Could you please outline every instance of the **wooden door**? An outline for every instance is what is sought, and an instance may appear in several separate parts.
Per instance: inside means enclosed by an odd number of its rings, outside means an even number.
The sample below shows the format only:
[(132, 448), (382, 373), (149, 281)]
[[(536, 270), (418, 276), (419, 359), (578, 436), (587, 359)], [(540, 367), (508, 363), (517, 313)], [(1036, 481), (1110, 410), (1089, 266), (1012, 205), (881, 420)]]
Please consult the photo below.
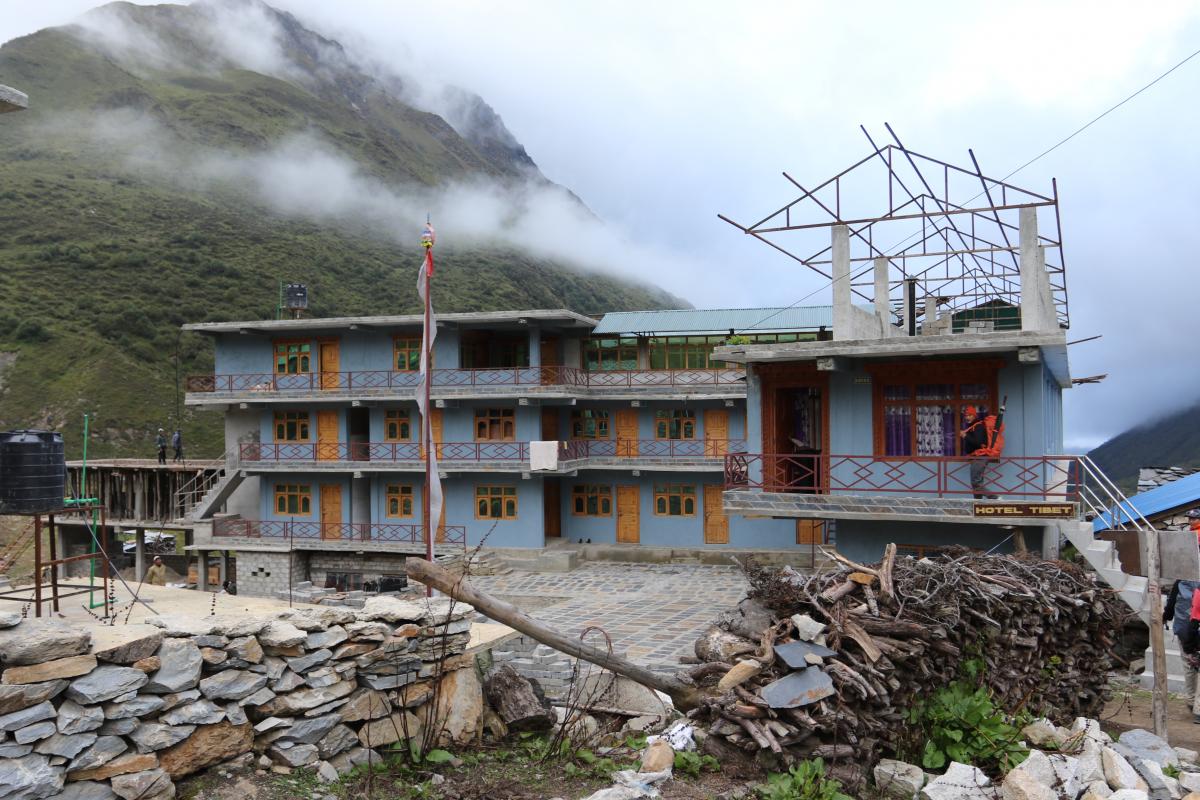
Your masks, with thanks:
[(337, 410), (322, 410), (317, 412), (317, 460), (339, 460), (339, 419)]
[(729, 523), (723, 508), (723, 487), (714, 485), (705, 485), (704, 490), (704, 544), (729, 544)]
[(340, 349), (338, 340), (324, 341), (319, 343), (319, 359), (320, 385), (323, 390), (328, 390), (341, 388), (340, 361)]
[(545, 441), (559, 441), (559, 409), (548, 407), (542, 409), (541, 416), (541, 438)]
[[(430, 408), (429, 415), (432, 439), (435, 445), (441, 444), (443, 440), (443, 409), (437, 408)], [(425, 459), (424, 435), (423, 430), (417, 432), (417, 436), (420, 441), (420, 448), (421, 458)], [(442, 457), (442, 448), (438, 447), (434, 450), (439, 459)]]
[(561, 537), (561, 483), (559, 479), (546, 477), (543, 482), (544, 514), (544, 536), (548, 538), (555, 537)]
[(320, 505), (321, 539), (341, 539), (342, 513), (342, 486), (338, 484), (321, 484), (320, 489)]
[(705, 449), (704, 453), (706, 458), (723, 458), (728, 451), (729, 427), (729, 415), (726, 409), (709, 409), (704, 412), (704, 427)]
[(638, 486), (617, 486), (617, 543), (640, 543), (640, 492)]
[(796, 543), (802, 545), (817, 545), (826, 543), (825, 534), (825, 524), (823, 520), (803, 519), (797, 519), (796, 524)]
[(557, 376), (562, 371), (557, 368), (561, 365), (560, 341), (556, 339), (543, 339), (540, 343), (540, 358), (541, 369), (540, 382), (544, 385), (558, 384)]
[(621, 458), (633, 458), (638, 456), (638, 410), (633, 408), (617, 410), (615, 419), (616, 455)]

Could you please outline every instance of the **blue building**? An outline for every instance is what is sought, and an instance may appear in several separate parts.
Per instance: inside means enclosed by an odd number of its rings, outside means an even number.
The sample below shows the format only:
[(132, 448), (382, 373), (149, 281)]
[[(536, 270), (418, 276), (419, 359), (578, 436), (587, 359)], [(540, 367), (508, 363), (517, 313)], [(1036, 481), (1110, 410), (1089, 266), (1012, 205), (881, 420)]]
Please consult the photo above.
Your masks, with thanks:
[[(475, 547), (540, 549), (564, 542), (674, 548), (788, 549), (811, 540), (810, 525), (789, 519), (727, 517), (723, 503), (725, 456), (747, 451), (746, 381), (743, 367), (714, 360), (712, 353), (736, 331), (770, 317), (769, 324), (738, 340), (773, 345), (829, 338), (831, 310), (814, 308), (612, 313), (598, 320), (565, 310), (440, 314), (433, 356), (431, 423), (446, 500), (436, 543), (441, 551)], [(197, 533), (197, 550), (236, 551), (239, 589), (267, 595), (303, 578), (343, 589), (401, 571), (404, 555), (424, 553), (421, 501), (425, 473), (416, 396), (422, 317), (402, 316), (193, 324), (184, 329), (212, 337), (215, 353), (214, 374), (188, 378), (187, 404), (225, 414), (226, 468), (190, 508), (191, 519), (212, 521), (211, 537)]]
[[(1069, 313), (1056, 190), (1039, 194), (908, 150), (897, 142), (874, 150), (850, 167), (750, 225), (727, 222), (822, 276), (832, 297), (832, 338), (784, 343), (735, 343), (717, 348), (715, 358), (747, 368), (747, 453), (727, 455), (725, 510), (731, 515), (821, 521), (823, 537), (847, 557), (866, 562), (878, 560), (890, 542), (902, 553), (922, 556), (957, 544), (984, 551), (1026, 549), (1056, 556), (1061, 539), (1069, 539), (1139, 612), (1146, 580), (1124, 576), (1109, 543), (1096, 543), (1085, 517), (1126, 501), (1086, 457), (1064, 453), (1062, 392), (1074, 386), (1068, 359)], [(984, 459), (963, 448), (970, 408), (991, 415), (1004, 406), (1003, 452)]]

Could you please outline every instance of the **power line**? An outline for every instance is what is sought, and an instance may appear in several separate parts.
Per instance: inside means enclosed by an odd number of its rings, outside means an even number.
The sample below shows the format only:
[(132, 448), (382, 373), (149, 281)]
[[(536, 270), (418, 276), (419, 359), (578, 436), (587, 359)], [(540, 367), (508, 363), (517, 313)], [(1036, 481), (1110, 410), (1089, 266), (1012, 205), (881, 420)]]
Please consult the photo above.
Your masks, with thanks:
[[(1004, 176), (1000, 181), (1005, 181), (1068, 142), (1114, 111), (1121, 107), (1158, 83), (1200, 54), (1200, 48), (1134, 92), (1092, 119), (1058, 142)], [(778, 309), (771, 314), (738, 331), (740, 333), (757, 328), (763, 323), (791, 309), (820, 292), (833, 286), (835, 278), (785, 307)], [(910, 236), (895, 243), (886, 249), (890, 251), (917, 236), (915, 232)], [(851, 280), (870, 271), (865, 269), (857, 275), (846, 276)], [(986, 192), (982, 191), (966, 202), (972, 202)]]

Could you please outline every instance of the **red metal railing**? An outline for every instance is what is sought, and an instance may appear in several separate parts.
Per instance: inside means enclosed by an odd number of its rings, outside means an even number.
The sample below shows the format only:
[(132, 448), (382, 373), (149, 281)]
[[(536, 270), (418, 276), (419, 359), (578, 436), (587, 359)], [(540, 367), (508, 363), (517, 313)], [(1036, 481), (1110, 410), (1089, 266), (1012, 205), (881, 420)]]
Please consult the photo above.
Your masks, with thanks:
[[(213, 535), (217, 537), (228, 537), (320, 540), (331, 541), (424, 544), (424, 526), (418, 525), (381, 523), (332, 523), (313, 521), (267, 520), (249, 520), (237, 518), (216, 518), (213, 524)], [(466, 526), (446, 525), (440, 529), (435, 543), (466, 546)]]
[[(239, 456), (242, 461), (298, 461), (423, 462), (423, 453), (420, 444), (413, 442), (379, 443), (362, 442), (340, 443), (298, 442), (280, 442), (276, 443), (245, 443), (240, 445)], [(483, 442), (448, 442), (435, 444), (435, 451), (439, 461), (529, 461), (529, 442)]]
[[(737, 369), (693, 370), (588, 371), (572, 367), (547, 366), (535, 367), (468, 369), (432, 369), (432, 387), (568, 386), (594, 388), (640, 388), (718, 386), (743, 386), (744, 371)], [(253, 373), (196, 375), (186, 378), (186, 391), (196, 393), (280, 392), (289, 393), (313, 393), (325, 391), (378, 391), (416, 389), (419, 373), (405, 371), (369, 370), (348, 372), (322, 372), (295, 374)]]
[(1074, 501), (1078, 499), (1077, 482), (1080, 461), (1077, 456), (1062, 455), (1002, 457), (985, 461), (981, 491), (972, 487), (971, 466), (977, 459), (961, 457), (894, 457), (827, 455), (772, 455), (735, 453), (725, 456), (725, 485), (727, 489), (760, 489), (770, 492), (825, 494), (837, 492), (935, 495), (941, 497), (973, 496), (976, 492), (1008, 498)]
[(601, 457), (622, 459), (641, 458), (664, 458), (723, 459), (727, 454), (745, 452), (745, 439), (693, 439), (689, 440), (631, 439), (590, 439), (586, 440), (573, 440), (564, 444), (571, 455), (564, 454), (562, 458), (580, 458)]

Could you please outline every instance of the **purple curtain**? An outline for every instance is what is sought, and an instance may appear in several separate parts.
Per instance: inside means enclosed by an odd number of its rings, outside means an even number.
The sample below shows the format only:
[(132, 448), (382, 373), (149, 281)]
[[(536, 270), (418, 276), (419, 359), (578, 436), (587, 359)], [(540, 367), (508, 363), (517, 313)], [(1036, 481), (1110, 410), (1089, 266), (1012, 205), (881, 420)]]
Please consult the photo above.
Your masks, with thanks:
[(910, 408), (906, 406), (886, 406), (885, 411), (885, 447), (884, 451), (886, 456), (912, 456), (911, 441), (912, 418)]

